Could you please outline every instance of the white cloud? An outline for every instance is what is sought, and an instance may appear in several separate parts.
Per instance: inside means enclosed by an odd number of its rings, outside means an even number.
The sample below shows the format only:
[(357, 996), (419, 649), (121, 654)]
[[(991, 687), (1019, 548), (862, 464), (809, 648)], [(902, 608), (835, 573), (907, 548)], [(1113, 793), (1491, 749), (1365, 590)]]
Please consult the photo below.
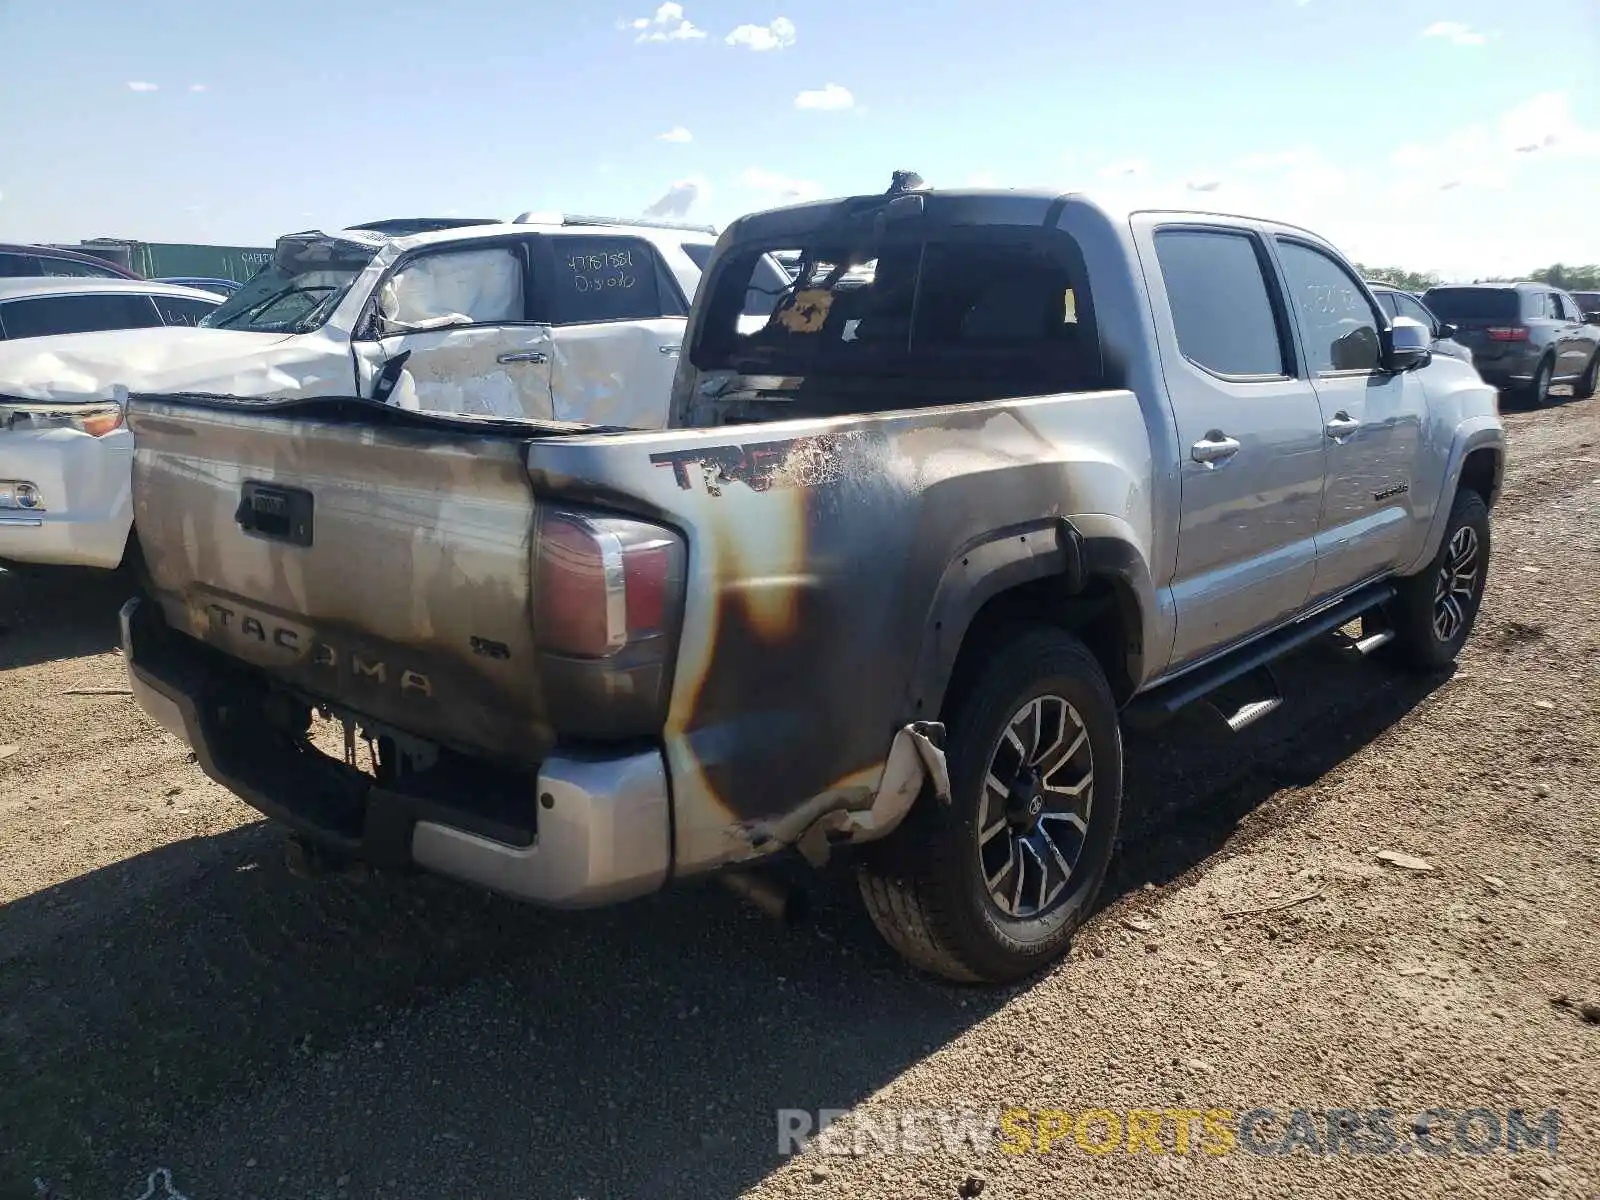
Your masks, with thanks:
[(189, 87), (189, 91), (195, 93), (202, 93), (208, 91), (208, 85), (201, 83), (192, 83)]
[(656, 139), (665, 142), (681, 144), (690, 142), (694, 139), (692, 133), (686, 128), (682, 126), (677, 126), (658, 135)]
[(798, 93), (794, 102), (795, 108), (802, 110), (833, 111), (849, 110), (855, 106), (855, 98), (847, 88), (831, 82), (818, 90), (804, 90)]
[(785, 17), (777, 17), (767, 26), (748, 24), (738, 26), (725, 40), (728, 45), (748, 47), (751, 51), (768, 51), (785, 48), (794, 44), (797, 32), (794, 23)]
[(670, 185), (664, 194), (644, 209), (643, 215), (647, 217), (668, 218), (680, 218), (686, 216), (698, 204), (703, 204), (709, 199), (711, 190), (706, 181), (698, 176), (679, 180)]
[(1440, 38), (1456, 46), (1477, 46), (1485, 44), (1488, 40), (1488, 35), (1477, 31), (1462, 23), (1451, 21), (1440, 21), (1432, 24), (1422, 31), (1422, 36)]
[(1218, 191), (1222, 186), (1222, 180), (1215, 178), (1205, 178), (1192, 180), (1185, 185), (1188, 191), (1199, 193), (1212, 193)]
[[(1446, 280), (1521, 273), (1557, 261), (1600, 261), (1600, 226), (1589, 218), (1592, 190), (1585, 186), (1600, 155), (1600, 128), (1583, 123), (1566, 94), (1551, 92), (1533, 96), (1489, 121), (1445, 131), (1438, 138), (1339, 160), (1309, 145), (1255, 151), (1228, 162), (1190, 164), (1183, 172), (1114, 174), (1095, 179), (1091, 194), (1111, 207), (1214, 208), (1301, 225), (1323, 235), (1356, 261), (1439, 273)], [(1215, 181), (1212, 193), (1198, 190)]]
[(637, 18), (628, 23), (628, 27), (637, 32), (636, 43), (652, 43), (700, 39), (706, 37), (705, 32), (695, 26), (685, 18), (683, 5), (668, 0), (660, 5), (653, 16)]
[(1546, 91), (1503, 113), (1496, 121), (1469, 125), (1430, 142), (1404, 144), (1391, 153), (1388, 161), (1402, 173), (1400, 181), (1407, 194), (1436, 190), (1450, 183), (1502, 191), (1510, 185), (1516, 172), (1531, 158), (1582, 158), (1600, 156), (1600, 130), (1587, 128), (1578, 121), (1565, 94)]
[(153, 92), (159, 90), (159, 85), (154, 83), (136, 80), (134, 81), (128, 81), (126, 85), (129, 90), (136, 92)]
[(745, 170), (739, 177), (739, 182), (744, 188), (760, 194), (766, 200), (777, 203), (796, 203), (822, 198), (823, 192), (821, 185), (813, 181), (791, 178), (778, 173), (752, 167)]

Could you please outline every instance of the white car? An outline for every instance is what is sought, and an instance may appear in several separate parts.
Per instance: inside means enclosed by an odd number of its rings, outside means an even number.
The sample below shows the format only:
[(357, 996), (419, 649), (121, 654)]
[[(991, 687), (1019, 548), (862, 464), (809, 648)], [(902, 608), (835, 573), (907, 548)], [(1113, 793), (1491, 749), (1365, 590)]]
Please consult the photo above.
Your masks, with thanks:
[[(116, 407), (128, 393), (189, 391), (260, 397), (362, 396), (425, 411), (648, 428), (663, 426), (689, 307), (716, 239), (714, 229), (529, 212), (511, 222), (459, 226), (395, 236), (373, 229), (296, 233), (279, 239), (273, 262), (222, 303), (198, 328), (95, 333), (0, 347), (0, 553), (0, 559), (116, 567), (129, 540), (129, 446)], [(760, 321), (790, 280), (775, 261), (764, 261), (747, 301), (745, 320)]]
[[(59, 411), (49, 406), (9, 404), (0, 384), (0, 557), (115, 566), (124, 554), (130, 525), (128, 467), (133, 446), (116, 405)], [(60, 334), (127, 329), (144, 332), (171, 327), (193, 327), (220, 304), (220, 297), (188, 287), (117, 278), (0, 278), (0, 346), (35, 350), (56, 343)]]

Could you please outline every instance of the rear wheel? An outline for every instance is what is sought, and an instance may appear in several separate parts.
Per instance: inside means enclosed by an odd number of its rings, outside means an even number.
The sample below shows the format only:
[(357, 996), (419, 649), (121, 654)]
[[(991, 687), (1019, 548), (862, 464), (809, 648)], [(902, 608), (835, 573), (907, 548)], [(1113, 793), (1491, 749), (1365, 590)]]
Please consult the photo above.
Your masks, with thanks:
[(1444, 536), (1436, 556), (1421, 573), (1398, 580), (1398, 594), (1388, 605), (1388, 615), (1396, 636), (1391, 644), (1401, 661), (1420, 671), (1438, 671), (1448, 666), (1458, 655), (1476, 620), (1484, 593), (1491, 550), (1488, 508), (1478, 492), (1462, 489), (1455, 497)]
[(1528, 386), (1527, 397), (1531, 405), (1538, 407), (1545, 405), (1548, 400), (1553, 377), (1553, 365), (1551, 359), (1545, 358), (1539, 363), (1532, 380)]
[(1120, 818), (1122, 754), (1116, 705), (1097, 661), (1077, 639), (1047, 626), (1023, 626), (1003, 643), (955, 709), (948, 751), (952, 795), (950, 804), (925, 796), (891, 837), (867, 848), (858, 876), (865, 905), (884, 938), (914, 966), (955, 981), (997, 983), (1024, 977), (1057, 958), (1091, 910), (1106, 875)]
[(1580, 399), (1592, 398), (1600, 384), (1600, 350), (1597, 350), (1588, 367), (1575, 386), (1574, 391), (1574, 397)]

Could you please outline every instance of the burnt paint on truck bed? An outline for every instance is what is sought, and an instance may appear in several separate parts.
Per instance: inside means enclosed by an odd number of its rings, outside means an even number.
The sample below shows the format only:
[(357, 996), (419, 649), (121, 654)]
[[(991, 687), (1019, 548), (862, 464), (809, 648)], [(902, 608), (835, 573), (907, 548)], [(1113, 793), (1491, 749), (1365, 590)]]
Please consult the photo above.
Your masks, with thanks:
[[(1149, 529), (1152, 463), (1138, 403), (1129, 392), (1102, 392), (864, 416), (595, 439), (579, 437), (529, 443), (529, 464), (537, 493), (571, 500), (581, 478), (583, 499), (666, 521), (689, 535), (689, 597), (664, 741), (673, 784), (677, 870), (748, 857), (797, 836), (823, 811), (864, 805), (875, 792), (894, 733), (908, 721), (938, 718), (946, 676), (971, 614), (986, 596), (981, 578), (1017, 582), (1062, 573), (1061, 520), (1070, 519), (1090, 538), (1109, 529), (1139, 545), (1138, 529)], [(1146, 613), (1157, 614), (1146, 549), (1116, 565)], [(1088, 454), (1073, 435), (1093, 429), (1096, 449)]]

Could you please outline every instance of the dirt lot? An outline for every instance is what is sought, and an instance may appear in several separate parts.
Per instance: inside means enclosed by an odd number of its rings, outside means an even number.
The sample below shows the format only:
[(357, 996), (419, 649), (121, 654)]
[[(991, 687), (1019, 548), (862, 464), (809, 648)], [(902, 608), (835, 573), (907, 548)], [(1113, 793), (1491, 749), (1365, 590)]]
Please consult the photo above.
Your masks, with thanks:
[[(1232, 740), (1199, 715), (1128, 741), (1130, 817), (1109, 900), (1059, 970), (1029, 986), (995, 994), (948, 988), (908, 975), (877, 942), (845, 878), (824, 879), (811, 925), (786, 931), (709, 884), (591, 915), (541, 913), (428, 879), (300, 880), (284, 870), (281, 835), (212, 783), (123, 696), (113, 632), (120, 585), (68, 577), (0, 580), (0, 1197), (160, 1197), (211, 1197), (933, 1197), (1600, 1196), (1600, 400), (1510, 415), (1513, 466), (1496, 525), (1489, 602), (1457, 673), (1420, 683), (1321, 645), (1286, 665), (1287, 707)], [(777, 1153), (778, 1109), (857, 1109), (854, 1118), (897, 1118), (914, 1109), (1395, 1109), (1406, 1134), (1392, 1155), (1087, 1153), (1070, 1136), (1048, 1155), (943, 1147), (899, 1154)], [(1428, 1109), (1559, 1110), (1558, 1149), (1407, 1155), (1410, 1116)], [(1379, 860), (1390, 849), (1426, 860), (1426, 872)]]

